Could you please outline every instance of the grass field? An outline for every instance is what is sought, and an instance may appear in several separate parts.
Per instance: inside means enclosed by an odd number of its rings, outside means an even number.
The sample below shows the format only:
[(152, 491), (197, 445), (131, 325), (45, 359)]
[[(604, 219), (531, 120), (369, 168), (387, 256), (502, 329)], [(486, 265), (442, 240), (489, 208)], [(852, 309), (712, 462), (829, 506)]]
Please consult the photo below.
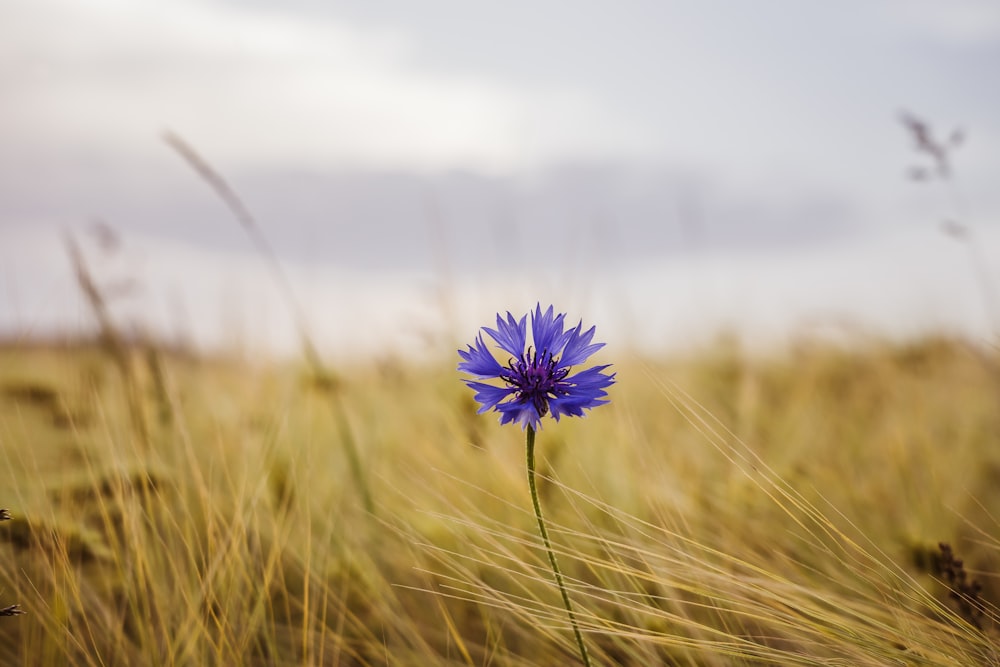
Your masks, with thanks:
[[(0, 607), (18, 603), (26, 615), (0, 619), (0, 663), (57, 665), (575, 665), (579, 656), (534, 523), (526, 481), (522, 431), (480, 414), (455, 370), (457, 355), (423, 360), (386, 359), (335, 369), (335, 377), (318, 380), (304, 367), (206, 359), (134, 348), (116, 359), (100, 346), (10, 345), (0, 350), (0, 504), (14, 516), (0, 525)], [(537, 434), (542, 503), (592, 659), (603, 665), (1000, 665), (995, 604), (1000, 597), (1000, 354), (942, 338), (903, 344), (869, 341), (846, 347), (804, 342), (778, 355), (749, 355), (725, 340), (693, 356), (650, 360), (606, 348), (598, 357), (618, 372), (610, 403), (585, 418), (550, 422)], [(950, 562), (938, 543), (945, 541), (962, 564)]]

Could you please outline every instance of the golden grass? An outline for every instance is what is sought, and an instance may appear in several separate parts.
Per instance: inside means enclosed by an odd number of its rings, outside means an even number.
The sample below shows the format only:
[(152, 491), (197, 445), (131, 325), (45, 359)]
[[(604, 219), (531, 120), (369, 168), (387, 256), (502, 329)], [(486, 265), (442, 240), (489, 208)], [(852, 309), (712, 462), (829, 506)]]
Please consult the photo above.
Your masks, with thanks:
[[(299, 369), (138, 353), (128, 383), (98, 347), (0, 349), (0, 502), (15, 518), (0, 525), (0, 607), (18, 602), (28, 615), (0, 619), (0, 663), (11, 664), (135, 665), (563, 665), (579, 659), (535, 526), (525, 480), (522, 433), (476, 411), (449, 358), (413, 363), (390, 361), (339, 369), (337, 384), (317, 384)], [(692, 358), (655, 361), (617, 357), (613, 402), (585, 419), (546, 424), (538, 436), (542, 504), (592, 658), (603, 665), (998, 665), (995, 601), (999, 600), (1000, 380), (997, 355), (947, 340), (926, 340), (907, 345), (867, 343), (850, 350), (806, 343), (782, 355), (752, 357), (725, 343)], [(968, 619), (933, 572), (938, 541), (949, 542), (982, 588), (983, 616)], [(341, 442), (349, 436), (358, 447), (376, 511), (366, 512)]]

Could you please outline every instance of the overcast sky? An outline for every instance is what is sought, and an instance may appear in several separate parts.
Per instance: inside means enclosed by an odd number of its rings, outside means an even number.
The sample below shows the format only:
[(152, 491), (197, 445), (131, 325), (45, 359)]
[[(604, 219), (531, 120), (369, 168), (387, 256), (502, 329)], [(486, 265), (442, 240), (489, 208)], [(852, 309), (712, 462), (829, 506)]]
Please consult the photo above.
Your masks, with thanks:
[[(83, 232), (98, 218), (129, 237), (216, 252), (249, 253), (250, 244), (212, 195), (160, 138), (167, 128), (188, 139), (242, 193), (281, 256), (293, 264), (375, 271), (439, 269), (442, 263), (460, 272), (552, 261), (567, 270), (582, 261), (617, 267), (713, 252), (807, 251), (812, 246), (918, 227), (934, 228), (945, 216), (993, 230), (1000, 222), (1000, 6), (993, 0), (844, 0), (833, 4), (792, 0), (721, 0), (543, 3), (514, 0), (500, 4), (449, 2), (150, 0), (15, 0), (0, 4), (0, 272), (23, 313), (25, 275), (11, 276), (15, 246), (42, 229)], [(961, 127), (967, 139), (953, 156), (959, 205), (948, 191), (906, 181), (906, 170), (922, 161), (897, 118), (904, 108), (927, 120), (939, 137)], [(11, 320), (11, 305), (0, 298), (0, 320)]]

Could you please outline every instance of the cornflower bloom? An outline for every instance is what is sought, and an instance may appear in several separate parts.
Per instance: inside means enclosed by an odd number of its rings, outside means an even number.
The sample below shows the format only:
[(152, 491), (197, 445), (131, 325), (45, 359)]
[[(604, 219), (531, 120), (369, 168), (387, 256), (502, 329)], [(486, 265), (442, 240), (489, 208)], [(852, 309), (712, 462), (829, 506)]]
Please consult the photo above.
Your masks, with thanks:
[[(509, 311), (505, 319), (497, 314), (497, 329), (482, 327), (502, 350), (511, 355), (506, 365), (501, 365), (487, 348), (481, 332), (467, 350), (457, 350), (462, 360), (457, 369), (478, 379), (464, 381), (476, 392), (475, 398), (480, 404), (479, 414), (492, 410), (500, 413), (500, 424), (518, 423), (526, 433), (526, 458), (529, 487), (539, 530), (585, 666), (590, 667), (591, 663), (543, 518), (536, 486), (534, 448), (536, 430), (541, 429), (541, 418), (549, 414), (557, 421), (563, 416), (584, 416), (584, 411), (608, 403), (606, 388), (615, 382), (615, 375), (604, 373), (608, 365), (595, 366), (571, 375), (572, 367), (585, 361), (605, 344), (592, 342), (595, 326), (584, 332), (581, 323), (572, 329), (565, 330), (565, 314), (555, 315), (551, 305), (544, 314), (537, 303), (531, 315), (532, 345), (527, 342), (527, 314), (517, 321)], [(482, 380), (502, 380), (503, 387)]]
[[(595, 326), (584, 332), (581, 323), (572, 329), (564, 330), (565, 313), (554, 316), (551, 305), (543, 315), (539, 304), (531, 315), (533, 346), (527, 346), (526, 315), (518, 321), (508, 312), (505, 321), (498, 313), (496, 329), (482, 328), (503, 350), (511, 355), (506, 365), (501, 365), (487, 348), (481, 332), (469, 349), (457, 351), (463, 361), (457, 368), (479, 379), (465, 381), (468, 386), (476, 391), (475, 400), (480, 403), (479, 413), (495, 410), (500, 413), (500, 424), (517, 423), (523, 428), (541, 429), (541, 417), (550, 414), (557, 421), (563, 416), (584, 416), (584, 410), (608, 403), (605, 388), (614, 383), (614, 375), (602, 373), (609, 365), (596, 366), (571, 375), (571, 367), (585, 361), (605, 344), (592, 342)], [(505, 386), (496, 386), (479, 380), (501, 379)]]

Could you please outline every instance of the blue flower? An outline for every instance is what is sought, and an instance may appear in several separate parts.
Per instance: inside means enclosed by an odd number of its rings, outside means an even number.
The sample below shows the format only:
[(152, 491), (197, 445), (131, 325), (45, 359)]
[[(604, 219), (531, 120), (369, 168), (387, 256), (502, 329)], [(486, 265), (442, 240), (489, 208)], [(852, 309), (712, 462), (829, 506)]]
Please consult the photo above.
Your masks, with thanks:
[[(532, 346), (527, 344), (527, 314), (517, 321), (508, 311), (505, 321), (498, 313), (496, 329), (482, 327), (501, 349), (511, 356), (505, 365), (501, 365), (489, 350), (480, 332), (474, 344), (457, 352), (463, 360), (457, 369), (473, 376), (478, 380), (464, 380), (476, 393), (475, 400), (481, 404), (479, 414), (492, 409), (499, 412), (501, 425), (514, 422), (538, 431), (542, 416), (549, 414), (558, 421), (561, 416), (584, 416), (584, 410), (608, 403), (606, 388), (614, 383), (615, 374), (602, 373), (609, 365), (595, 366), (571, 375), (571, 367), (583, 363), (605, 343), (592, 343), (595, 326), (584, 332), (581, 323), (569, 330), (564, 329), (565, 314), (555, 315), (551, 305), (543, 315), (539, 304), (531, 315)], [(503, 387), (477, 381), (501, 379)]]

